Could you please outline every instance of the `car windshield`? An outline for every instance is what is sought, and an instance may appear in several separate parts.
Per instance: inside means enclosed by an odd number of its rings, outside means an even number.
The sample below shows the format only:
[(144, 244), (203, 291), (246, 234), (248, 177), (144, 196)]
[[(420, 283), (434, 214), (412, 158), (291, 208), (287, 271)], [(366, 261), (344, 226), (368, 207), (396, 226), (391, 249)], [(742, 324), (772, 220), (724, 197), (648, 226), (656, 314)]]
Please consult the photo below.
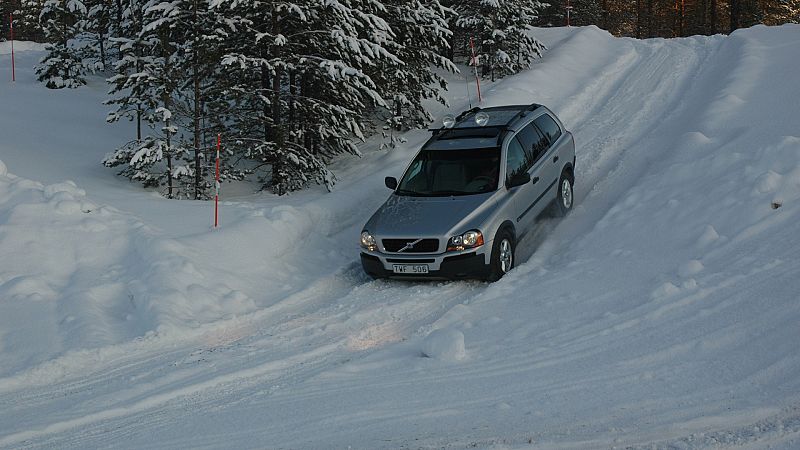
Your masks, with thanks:
[(449, 196), (479, 194), (496, 190), (498, 185), (498, 177), (500, 165), (500, 148), (483, 148), (481, 149), (455, 150), (423, 150), (417, 155), (400, 182), (396, 193), (400, 195), (417, 196)]

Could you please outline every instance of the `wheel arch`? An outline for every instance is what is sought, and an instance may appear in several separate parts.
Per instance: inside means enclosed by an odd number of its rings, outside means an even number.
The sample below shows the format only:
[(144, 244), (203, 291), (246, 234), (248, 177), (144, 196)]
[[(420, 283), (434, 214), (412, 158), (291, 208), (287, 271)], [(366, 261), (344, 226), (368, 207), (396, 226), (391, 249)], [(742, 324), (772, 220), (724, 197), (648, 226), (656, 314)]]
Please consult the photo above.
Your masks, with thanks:
[(508, 219), (501, 223), (496, 232), (495, 236), (499, 234), (504, 231), (508, 231), (511, 235), (514, 242), (516, 245), (517, 237), (516, 228), (513, 222)]
[(574, 184), (575, 177), (574, 168), (572, 162), (567, 162), (562, 169), (561, 173), (567, 173), (570, 179), (573, 183)]

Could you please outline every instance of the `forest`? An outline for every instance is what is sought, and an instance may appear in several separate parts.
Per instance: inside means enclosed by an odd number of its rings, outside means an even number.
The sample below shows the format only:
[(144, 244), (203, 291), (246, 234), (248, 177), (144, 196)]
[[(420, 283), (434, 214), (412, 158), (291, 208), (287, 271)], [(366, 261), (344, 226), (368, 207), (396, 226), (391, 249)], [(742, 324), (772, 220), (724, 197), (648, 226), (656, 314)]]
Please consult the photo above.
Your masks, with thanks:
[(532, 27), (596, 25), (618, 36), (643, 38), (725, 33), (760, 23), (771, 25), (800, 21), (800, 0), (582, 0), (541, 2), (528, 0), (301, 0), (294, 2), (243, 0), (10, 0), (1, 4), (3, 38), (46, 43), (45, 54), (36, 70), (40, 81), (50, 89), (79, 88), (92, 76), (104, 79), (108, 86), (108, 122), (132, 121), (135, 132), (101, 162), (121, 175), (172, 198), (208, 199), (213, 189), (213, 158), (218, 135), (224, 135), (221, 169), (222, 180), (254, 179), (261, 188), (283, 195), (318, 183), (331, 189), (337, 179), (328, 166), (341, 155), (360, 154), (357, 143), (377, 134), (383, 136), (381, 148), (392, 148), (403, 130), (427, 126), (433, 119), (424, 106), (427, 101), (446, 102), (441, 92), (448, 86), (443, 73), (464, 71), (469, 61), (476, 61), (481, 76), (494, 80), (526, 69), (547, 50), (531, 32)]

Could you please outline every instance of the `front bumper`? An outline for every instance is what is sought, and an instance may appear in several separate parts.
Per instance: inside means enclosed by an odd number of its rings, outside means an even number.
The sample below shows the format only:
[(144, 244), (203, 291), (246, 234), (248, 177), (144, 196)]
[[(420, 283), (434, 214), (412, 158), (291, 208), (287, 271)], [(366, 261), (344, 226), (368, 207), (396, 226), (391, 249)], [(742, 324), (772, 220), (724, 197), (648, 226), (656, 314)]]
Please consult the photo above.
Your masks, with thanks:
[[(486, 255), (473, 251), (459, 254), (447, 255), (416, 255), (412, 257), (401, 257), (394, 255), (362, 252), (360, 255), (362, 266), (367, 274), (375, 278), (414, 279), (444, 279), (448, 280), (463, 279), (484, 279), (490, 274), (490, 266), (486, 261)], [(430, 272), (426, 274), (395, 274), (392, 269), (393, 264), (427, 264)]]

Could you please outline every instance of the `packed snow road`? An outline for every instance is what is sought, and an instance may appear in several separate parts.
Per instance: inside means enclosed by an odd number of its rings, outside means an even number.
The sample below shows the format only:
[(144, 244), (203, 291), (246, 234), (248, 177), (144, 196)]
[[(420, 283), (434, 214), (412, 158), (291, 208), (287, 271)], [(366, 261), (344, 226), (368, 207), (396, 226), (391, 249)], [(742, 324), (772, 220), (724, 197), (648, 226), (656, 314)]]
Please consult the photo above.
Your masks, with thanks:
[[(731, 36), (644, 40), (616, 39), (593, 27), (536, 31), (551, 50), (530, 71), (489, 86), (486, 104), (537, 102), (550, 106), (575, 134), (577, 146), (576, 209), (562, 221), (546, 219), (520, 249), (522, 263), (500, 282), (411, 283), (367, 280), (358, 266), (356, 241), (362, 223), (388, 194), (380, 180), (400, 171), (427, 135), (409, 132), (406, 148), (341, 162), (337, 171), (341, 181), (333, 193), (308, 192), (284, 198), (241, 194), (223, 205), (223, 229), (208, 230), (208, 204), (164, 201), (117, 181), (97, 163), (126, 130), (102, 125), (101, 83), (77, 92), (49, 93), (29, 79), (0, 87), (3, 111), (0, 177), (0, 279), (0, 447), (263, 448), (526, 448), (687, 447), (796, 448), (800, 443), (800, 292), (797, 224), (800, 213), (800, 86), (797, 82), (800, 26), (739, 30)], [(72, 104), (98, 113), (80, 117), (60, 117)], [(450, 92), (454, 108), (467, 103), (455, 82)], [(17, 133), (40, 125), (52, 132)], [(0, 46), (0, 65), (9, 61)]]

